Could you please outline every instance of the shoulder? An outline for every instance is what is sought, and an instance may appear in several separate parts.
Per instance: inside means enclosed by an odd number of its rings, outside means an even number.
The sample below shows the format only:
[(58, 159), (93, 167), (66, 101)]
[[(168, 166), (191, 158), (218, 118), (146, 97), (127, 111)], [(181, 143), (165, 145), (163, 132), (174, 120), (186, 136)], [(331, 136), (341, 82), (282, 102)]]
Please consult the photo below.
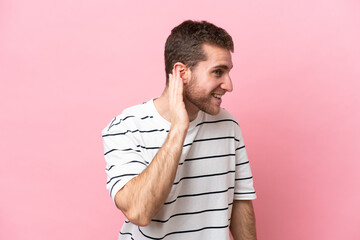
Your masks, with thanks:
[(112, 119), (102, 131), (103, 135), (107, 133), (113, 132), (117, 132), (127, 130), (132, 128), (136, 128), (138, 125), (143, 123), (145, 121), (141, 121), (147, 118), (153, 117), (149, 115), (148, 102), (144, 103), (140, 104), (129, 107), (125, 109), (117, 116)]

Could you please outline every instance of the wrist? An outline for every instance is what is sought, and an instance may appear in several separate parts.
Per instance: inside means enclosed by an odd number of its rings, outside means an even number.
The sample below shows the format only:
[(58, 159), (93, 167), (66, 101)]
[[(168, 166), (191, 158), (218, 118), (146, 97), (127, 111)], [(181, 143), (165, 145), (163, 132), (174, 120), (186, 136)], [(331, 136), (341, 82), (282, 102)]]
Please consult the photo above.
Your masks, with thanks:
[(175, 126), (171, 126), (169, 133), (169, 138), (178, 138), (184, 140), (186, 136), (188, 130), (188, 126), (184, 126), (174, 125)]

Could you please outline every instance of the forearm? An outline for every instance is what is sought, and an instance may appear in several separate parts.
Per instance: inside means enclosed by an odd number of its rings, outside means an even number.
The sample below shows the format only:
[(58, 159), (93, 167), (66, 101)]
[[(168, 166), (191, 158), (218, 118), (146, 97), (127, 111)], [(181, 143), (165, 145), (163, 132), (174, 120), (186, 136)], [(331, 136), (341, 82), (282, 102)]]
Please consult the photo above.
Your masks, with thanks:
[(250, 200), (235, 200), (233, 204), (233, 208), (231, 221), (230, 228), (232, 234), (234, 238), (234, 240), (255, 240), (257, 239), (256, 234), (256, 227), (255, 216), (253, 208), (252, 201)]
[(186, 133), (186, 129), (184, 129), (173, 127), (169, 132), (167, 139), (147, 168), (139, 175), (126, 184), (115, 196), (115, 200), (117, 205), (123, 212), (129, 220), (138, 225), (147, 225), (165, 201), (172, 187), (179, 162)]

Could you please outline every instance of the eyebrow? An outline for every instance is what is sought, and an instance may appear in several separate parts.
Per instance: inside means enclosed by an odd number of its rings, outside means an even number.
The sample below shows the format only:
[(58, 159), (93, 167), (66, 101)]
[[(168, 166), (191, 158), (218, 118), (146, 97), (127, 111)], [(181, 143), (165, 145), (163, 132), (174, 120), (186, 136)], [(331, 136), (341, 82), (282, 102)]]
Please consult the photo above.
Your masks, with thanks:
[(233, 66), (230, 67), (230, 68), (226, 65), (217, 65), (211, 68), (213, 69), (218, 68), (222, 68), (228, 70), (228, 69), (232, 69)]

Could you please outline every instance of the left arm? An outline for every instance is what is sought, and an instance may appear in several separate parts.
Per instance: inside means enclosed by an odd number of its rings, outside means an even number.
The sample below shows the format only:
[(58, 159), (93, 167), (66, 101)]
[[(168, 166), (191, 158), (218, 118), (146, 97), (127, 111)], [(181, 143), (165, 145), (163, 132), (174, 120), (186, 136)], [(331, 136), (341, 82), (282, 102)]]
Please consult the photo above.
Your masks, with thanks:
[(231, 220), (230, 225), (230, 229), (233, 236), (235, 240), (257, 240), (256, 233), (256, 229), (255, 216), (253, 208), (252, 201), (250, 200), (234, 200), (233, 204)]

